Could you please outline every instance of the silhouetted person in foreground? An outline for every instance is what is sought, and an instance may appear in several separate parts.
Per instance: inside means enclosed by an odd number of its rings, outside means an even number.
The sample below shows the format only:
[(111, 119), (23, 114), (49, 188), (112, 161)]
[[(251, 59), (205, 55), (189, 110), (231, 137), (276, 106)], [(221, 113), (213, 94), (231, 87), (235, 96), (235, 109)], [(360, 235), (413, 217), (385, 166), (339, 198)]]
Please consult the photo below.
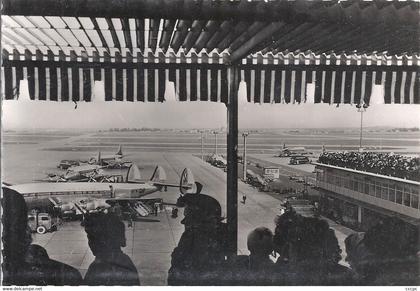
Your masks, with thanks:
[(346, 259), (350, 265), (357, 273), (361, 285), (420, 285), (419, 269), (420, 267), (418, 253), (420, 249), (419, 242), (419, 233), (418, 228), (411, 226), (399, 219), (395, 218), (388, 218), (369, 229), (366, 233), (358, 233), (348, 236), (345, 241), (347, 255)]
[(118, 285), (125, 286), (140, 285), (140, 282), (136, 267), (128, 256), (121, 251), (121, 247), (126, 246), (125, 229), (124, 223), (114, 214), (95, 213), (86, 215), (83, 225), (87, 234), (89, 246), (95, 258), (89, 267), (85, 276), (84, 281), (85, 285), (100, 285), (113, 286)]
[(259, 227), (250, 232), (247, 238), (247, 247), (250, 252), (250, 256), (242, 255), (233, 258), (229, 263), (230, 266), (228, 275), (231, 275), (231, 281), (227, 284), (232, 285), (272, 285), (272, 280), (274, 263), (269, 257), (273, 250), (273, 233), (267, 228), (263, 227)]
[(25, 256), (25, 261), (29, 266), (29, 270), (28, 275), (30, 274), (32, 278), (29, 283), (37, 285), (82, 285), (82, 278), (79, 272), (74, 268), (70, 266), (51, 259), (49, 257), (46, 250), (42, 247), (35, 244), (29, 246)]
[(168, 285), (216, 285), (220, 284), (219, 277), (221, 273), (225, 258), (225, 247), (226, 230), (225, 225), (222, 221), (220, 205), (217, 200), (207, 195), (201, 194), (186, 194), (179, 199), (177, 203), (180, 207), (185, 206), (184, 213), (184, 219), (180, 222), (185, 225), (185, 230), (172, 254), (171, 267), (168, 273)]
[(280, 255), (276, 263), (276, 269), (274, 277), (274, 281), (278, 285), (354, 285), (354, 274), (347, 268), (338, 264), (341, 258), (341, 250), (334, 232), (329, 226), (327, 222), (317, 218), (305, 217), (289, 211), (276, 219), (276, 228), (274, 238), (274, 248)]
[(274, 264), (269, 256), (273, 251), (273, 235), (272, 231), (265, 227), (259, 227), (254, 230), (248, 235), (247, 240), (247, 247), (250, 252), (249, 259), (249, 267), (251, 270), (266, 271), (271, 270)]
[(80, 285), (82, 282), (82, 278), (79, 272), (75, 268), (57, 261), (50, 259), (45, 249), (37, 245), (31, 245), (32, 240), (27, 218), (27, 207), (23, 197), (17, 192), (6, 187), (2, 187), (3, 195), (2, 201), (3, 213), (2, 219), (3, 223), (3, 231), (2, 235), (3, 247), (3, 261), (2, 268), (4, 285)]

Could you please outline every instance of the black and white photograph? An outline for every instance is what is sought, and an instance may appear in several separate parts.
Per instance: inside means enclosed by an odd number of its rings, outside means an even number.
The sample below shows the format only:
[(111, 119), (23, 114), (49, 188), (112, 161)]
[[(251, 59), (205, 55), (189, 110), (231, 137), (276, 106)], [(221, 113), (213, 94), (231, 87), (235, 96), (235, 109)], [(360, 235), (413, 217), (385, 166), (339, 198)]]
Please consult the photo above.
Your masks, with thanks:
[(420, 283), (420, 0), (1, 0), (1, 76), (1, 284), (3, 290), (22, 290), (28, 286), (44, 288), (91, 286), (132, 286), (268, 286), (312, 288), (322, 286), (359, 286), (363, 289), (394, 286), (394, 290), (415, 291)]

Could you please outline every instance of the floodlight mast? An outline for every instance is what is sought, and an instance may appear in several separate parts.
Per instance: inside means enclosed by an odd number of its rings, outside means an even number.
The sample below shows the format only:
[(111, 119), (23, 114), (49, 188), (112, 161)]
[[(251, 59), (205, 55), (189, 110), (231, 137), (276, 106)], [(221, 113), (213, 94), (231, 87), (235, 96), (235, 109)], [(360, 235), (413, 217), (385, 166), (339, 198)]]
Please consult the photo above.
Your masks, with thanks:
[(249, 132), (243, 132), (242, 135), (244, 139), (244, 143), (243, 158), (243, 180), (246, 181), (247, 160), (246, 157), (246, 140), (249, 134)]
[(362, 145), (363, 125), (363, 113), (367, 111), (366, 110), (368, 106), (364, 103), (364, 102), (356, 106), (357, 108), (357, 112), (359, 112), (361, 113), (360, 124), (360, 130), (359, 147), (359, 152), (363, 150)]
[(200, 130), (199, 132), (200, 132), (201, 148), (201, 160), (204, 161), (204, 143), (203, 145), (204, 137), (204, 130)]

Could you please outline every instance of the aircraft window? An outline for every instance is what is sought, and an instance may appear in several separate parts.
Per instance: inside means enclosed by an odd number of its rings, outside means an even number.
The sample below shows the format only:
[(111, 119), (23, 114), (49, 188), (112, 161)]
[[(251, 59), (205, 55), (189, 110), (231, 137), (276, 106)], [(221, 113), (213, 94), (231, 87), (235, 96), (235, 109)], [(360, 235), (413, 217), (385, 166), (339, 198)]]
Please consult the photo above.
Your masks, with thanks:
[(43, 221), (47, 221), (50, 219), (47, 217), (41, 217), (41, 220)]
[(28, 218), (29, 221), (34, 221), (35, 219), (35, 217), (31, 216), (29, 217)]

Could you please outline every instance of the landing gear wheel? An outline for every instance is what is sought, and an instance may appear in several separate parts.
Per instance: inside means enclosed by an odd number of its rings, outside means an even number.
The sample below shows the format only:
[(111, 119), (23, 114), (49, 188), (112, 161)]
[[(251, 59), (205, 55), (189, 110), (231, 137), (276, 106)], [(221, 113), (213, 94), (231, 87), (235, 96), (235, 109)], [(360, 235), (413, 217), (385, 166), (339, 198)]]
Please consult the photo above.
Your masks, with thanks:
[(38, 226), (36, 230), (38, 234), (45, 234), (47, 230), (44, 226)]

